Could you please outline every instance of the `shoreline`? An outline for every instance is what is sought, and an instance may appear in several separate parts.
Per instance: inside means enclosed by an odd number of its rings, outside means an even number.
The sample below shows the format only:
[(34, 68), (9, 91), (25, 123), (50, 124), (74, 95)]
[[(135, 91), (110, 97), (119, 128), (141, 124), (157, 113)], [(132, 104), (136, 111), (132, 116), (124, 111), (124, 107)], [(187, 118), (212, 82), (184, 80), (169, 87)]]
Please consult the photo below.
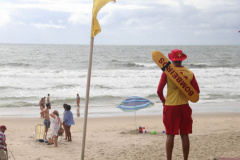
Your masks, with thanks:
[[(224, 115), (239, 115), (240, 117), (240, 112), (214, 112), (216, 113), (212, 112), (198, 112), (196, 113), (192, 113), (192, 116), (214, 116), (219, 115), (217, 116)], [(88, 119), (99, 119), (110, 118), (108, 119), (114, 118), (118, 118), (131, 117), (135, 117), (135, 113), (131, 115), (120, 115), (104, 116), (89, 116), (88, 114)], [(38, 119), (45, 120), (39, 117), (23, 116), (2, 116), (1, 115), (0, 120), (3, 119), (17, 119), (15, 118), (20, 119)], [(138, 117), (157, 117), (161, 116), (162, 118), (162, 114), (157, 114), (157, 113), (155, 114), (146, 114), (136, 115)], [(74, 121), (76, 118), (76, 120), (80, 119), (84, 119), (84, 115), (81, 115), (81, 117), (76, 117), (74, 114)], [(60, 118), (62, 118), (61, 115)]]
[[(190, 103), (190, 106), (192, 109), (193, 114), (198, 113), (240, 113), (240, 101), (232, 101), (234, 102), (214, 103)], [(21, 107), (17, 108), (0, 108), (0, 117), (27, 117), (36, 118), (40, 117), (39, 112), (40, 114), (40, 110), (39, 107)], [(89, 106), (88, 117), (105, 117), (126, 116), (131, 116), (135, 115), (134, 112), (123, 112), (120, 108), (119, 110), (116, 106), (98, 107), (93, 107)], [(138, 116), (143, 115), (162, 115), (163, 107), (162, 108), (162, 103), (155, 103), (153, 107), (142, 109), (136, 112), (137, 117)], [(53, 105), (51, 111), (56, 110), (58, 110), (60, 114), (60, 117), (62, 117), (64, 112), (62, 107), (57, 107)], [(80, 113), (82, 118), (84, 115), (85, 109), (86, 108), (81, 106), (80, 109)], [(73, 107), (71, 111), (73, 112), (74, 117), (76, 117), (77, 113), (77, 108)]]

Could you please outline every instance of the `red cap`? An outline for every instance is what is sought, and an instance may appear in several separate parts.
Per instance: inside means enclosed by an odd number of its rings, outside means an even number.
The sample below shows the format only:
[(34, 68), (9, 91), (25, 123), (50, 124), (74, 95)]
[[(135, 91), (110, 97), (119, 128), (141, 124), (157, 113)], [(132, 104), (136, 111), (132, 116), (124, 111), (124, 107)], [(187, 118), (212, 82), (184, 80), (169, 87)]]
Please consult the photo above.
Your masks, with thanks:
[(175, 49), (171, 51), (172, 52), (168, 54), (169, 59), (172, 61), (182, 61), (186, 59), (187, 57), (187, 55), (182, 52), (182, 50)]
[(2, 125), (1, 124), (0, 128), (4, 128), (6, 130), (7, 129), (6, 126)]

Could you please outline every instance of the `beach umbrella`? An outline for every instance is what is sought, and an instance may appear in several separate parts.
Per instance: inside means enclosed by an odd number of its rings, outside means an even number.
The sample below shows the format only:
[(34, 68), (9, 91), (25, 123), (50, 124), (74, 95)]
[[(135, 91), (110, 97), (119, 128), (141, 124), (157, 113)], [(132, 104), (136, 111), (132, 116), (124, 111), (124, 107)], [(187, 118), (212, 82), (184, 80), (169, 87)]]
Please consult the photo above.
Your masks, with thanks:
[(154, 103), (144, 98), (136, 96), (132, 96), (127, 98), (118, 105), (117, 107), (121, 109), (125, 112), (133, 112), (134, 110), (135, 114), (135, 124), (137, 128), (136, 121), (136, 111), (144, 108), (148, 108), (152, 106), (153, 104), (154, 106)]

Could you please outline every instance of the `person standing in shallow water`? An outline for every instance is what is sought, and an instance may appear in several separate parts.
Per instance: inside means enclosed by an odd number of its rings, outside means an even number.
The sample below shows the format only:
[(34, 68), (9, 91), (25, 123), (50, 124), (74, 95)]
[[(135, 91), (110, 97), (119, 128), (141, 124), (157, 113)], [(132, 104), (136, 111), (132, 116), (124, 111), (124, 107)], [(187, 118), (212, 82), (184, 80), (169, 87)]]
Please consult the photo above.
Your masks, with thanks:
[(76, 99), (77, 107), (80, 107), (80, 98), (79, 94), (77, 94)]
[(76, 98), (77, 108), (77, 117), (80, 117), (80, 97), (78, 93)]
[[(41, 98), (41, 100), (39, 102), (40, 109), (41, 111), (45, 108), (44, 99), (45, 98)], [(44, 114), (42, 112), (41, 117), (42, 118), (44, 118)]]
[[(187, 160), (189, 155), (190, 145), (189, 134), (192, 133), (192, 122), (193, 124), (192, 115), (192, 110), (189, 105), (187, 97), (183, 94), (179, 88), (170, 80), (164, 72), (163, 72), (158, 86), (157, 93), (159, 97), (163, 104), (163, 122), (165, 126), (165, 132), (167, 136), (166, 139), (166, 148), (167, 160), (172, 160), (172, 153), (174, 145), (174, 137), (180, 133), (182, 144), (183, 154), (184, 160)], [(176, 49), (168, 54), (169, 58), (172, 62), (172, 63), (176, 68), (191, 84), (198, 93), (200, 93), (199, 87), (194, 75), (192, 71), (182, 66), (182, 61), (188, 57), (180, 50)], [(163, 89), (167, 83), (167, 91), (166, 100), (163, 94)]]
[(46, 104), (46, 97), (43, 97), (44, 107)]
[(50, 103), (50, 94), (48, 94), (47, 101), (47, 103)]

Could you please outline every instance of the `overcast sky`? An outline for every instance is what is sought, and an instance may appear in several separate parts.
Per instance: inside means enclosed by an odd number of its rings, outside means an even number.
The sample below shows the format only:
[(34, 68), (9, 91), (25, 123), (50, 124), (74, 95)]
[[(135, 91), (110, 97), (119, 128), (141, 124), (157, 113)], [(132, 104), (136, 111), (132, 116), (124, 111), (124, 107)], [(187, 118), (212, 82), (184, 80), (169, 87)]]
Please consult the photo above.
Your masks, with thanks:
[[(240, 45), (240, 33), (237, 32), (240, 30), (240, 0), (116, 0), (116, 3), (111, 2), (101, 9), (97, 16), (103, 31), (95, 37), (95, 44), (140, 45), (192, 45), (205, 44), (209, 45), (216, 44), (235, 44)], [(92, 0), (0, 0), (0, 43), (56, 44), (90, 44), (90, 36), (92, 5)]]

